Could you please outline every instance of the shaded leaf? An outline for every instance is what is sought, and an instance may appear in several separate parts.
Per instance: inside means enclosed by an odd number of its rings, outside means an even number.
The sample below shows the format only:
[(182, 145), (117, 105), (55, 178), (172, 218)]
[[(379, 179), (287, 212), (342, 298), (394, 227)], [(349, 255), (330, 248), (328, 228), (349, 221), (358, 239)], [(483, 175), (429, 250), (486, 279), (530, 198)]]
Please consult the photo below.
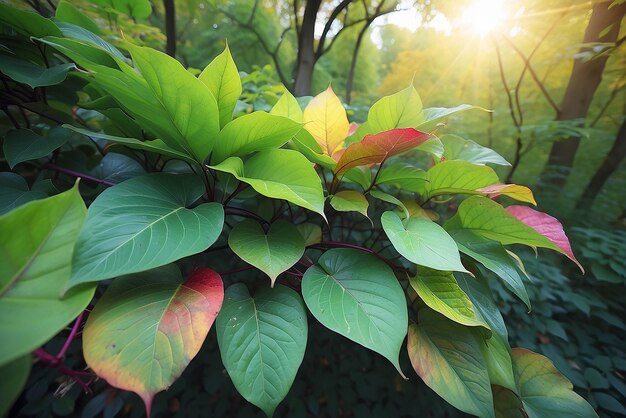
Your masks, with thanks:
[(23, 177), (11, 172), (0, 172), (0, 216), (30, 201), (48, 197), (45, 192), (37, 190), (30, 190), (26, 181)]
[(174, 265), (168, 265), (157, 269), (118, 278), (110, 285), (89, 316), (83, 332), (83, 351), (86, 362), (95, 373), (117, 388), (136, 392), (144, 401), (149, 417), (152, 401), (155, 394), (168, 388), (180, 375), (200, 349), (221, 307), (224, 296), (224, 288), (220, 275), (208, 268), (196, 269), (184, 283), (179, 269)]
[(48, 68), (34, 64), (31, 62), (9, 56), (3, 56), (0, 62), (0, 71), (12, 79), (20, 83), (25, 84), (33, 88), (45, 86), (53, 86), (61, 83), (66, 79), (68, 72), (76, 68), (75, 64), (71, 63), (63, 64)]
[(317, 263), (306, 271), (302, 281), (302, 293), (307, 306), (313, 315), (326, 327), (380, 354), (389, 360), (401, 374), (398, 357), (405, 336), (408, 317), (403, 290), (389, 267), (374, 256), (357, 250), (349, 249), (334, 249), (326, 252), (320, 257)]
[(296, 227), (302, 236), (305, 242), (305, 246), (308, 246), (322, 242), (322, 231), (320, 226), (312, 223), (307, 222), (300, 224), (296, 225)]
[(262, 409), (271, 418), (275, 409), (288, 393), (304, 356), (308, 334), (307, 316), (300, 296), (289, 288), (279, 285), (272, 289), (265, 287), (259, 290), (252, 298), (244, 284), (238, 283), (227, 288), (223, 307), (217, 320), (216, 327), (222, 361), (239, 393), (247, 400)]
[(6, 4), (0, 2), (0, 22), (8, 26), (13, 28), (18, 32), (29, 37), (59, 36), (62, 34), (57, 26), (51, 21), (34, 12), (21, 10)]
[(27, 129), (8, 130), (3, 143), (3, 150), (6, 158), (11, 168), (20, 163), (25, 161), (37, 159), (48, 155), (53, 151), (63, 145), (69, 138), (65, 130), (60, 128), (52, 128), (45, 137), (37, 134), (31, 130)]
[(31, 368), (32, 359), (30, 355), (24, 355), (0, 367), (0, 375), (4, 377), (0, 381), (0, 417), (5, 417), (13, 404), (23, 390), (29, 376)]

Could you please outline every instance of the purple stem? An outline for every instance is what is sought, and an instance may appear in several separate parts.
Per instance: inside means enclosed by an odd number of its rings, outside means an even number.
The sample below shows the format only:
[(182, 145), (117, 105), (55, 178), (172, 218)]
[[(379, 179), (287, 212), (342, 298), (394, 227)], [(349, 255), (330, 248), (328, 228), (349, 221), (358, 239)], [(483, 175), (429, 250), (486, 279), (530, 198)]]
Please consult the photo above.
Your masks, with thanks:
[(83, 178), (86, 180), (101, 184), (108, 186), (113, 186), (116, 184), (111, 182), (104, 180), (82, 173), (50, 163), (44, 164), (44, 168), (50, 169), (59, 172), (64, 173), (76, 178)]
[(371, 249), (352, 244), (333, 241), (323, 241), (317, 244), (311, 245), (311, 247), (316, 248), (339, 247), (350, 248), (355, 249), (372, 254), (388, 265), (393, 269), (399, 271), (405, 271), (405, 269), (397, 265), (381, 255)]
[(63, 346), (59, 352), (56, 357), (59, 359), (63, 359), (70, 345), (76, 336), (77, 332), (80, 327), (85, 311), (82, 311), (76, 319), (71, 331)]

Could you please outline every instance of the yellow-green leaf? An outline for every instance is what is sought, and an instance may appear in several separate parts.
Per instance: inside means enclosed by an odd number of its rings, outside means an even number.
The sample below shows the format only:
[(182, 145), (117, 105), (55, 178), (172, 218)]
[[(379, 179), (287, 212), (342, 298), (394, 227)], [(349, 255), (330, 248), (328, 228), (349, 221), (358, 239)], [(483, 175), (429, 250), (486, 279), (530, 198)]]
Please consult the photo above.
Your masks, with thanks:
[(328, 89), (313, 98), (304, 111), (303, 118), (305, 130), (309, 131), (321, 147), (325, 154), (330, 156), (340, 148), (348, 134), (349, 124), (345, 110), (340, 100), (329, 85)]

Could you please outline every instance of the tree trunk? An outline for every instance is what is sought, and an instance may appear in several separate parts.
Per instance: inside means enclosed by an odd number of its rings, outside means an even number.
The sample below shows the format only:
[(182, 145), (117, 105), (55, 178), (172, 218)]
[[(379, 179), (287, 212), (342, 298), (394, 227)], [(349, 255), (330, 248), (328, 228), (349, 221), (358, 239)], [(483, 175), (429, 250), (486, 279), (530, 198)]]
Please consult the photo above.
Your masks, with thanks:
[(362, 40), (370, 25), (372, 21), (366, 21), (363, 27), (360, 31), (357, 38), (353, 51), (351, 63), (347, 79), (346, 86), (346, 102), (348, 105), (351, 103), (354, 78), (355, 76), (358, 57), (359, 51), (361, 46)]
[(315, 24), (318, 11), (321, 5), (321, 0), (308, 0), (306, 3), (298, 41), (298, 49), (296, 66), (295, 71), (294, 96), (306, 96), (311, 94), (313, 71), (316, 59), (315, 54)]
[[(573, 69), (556, 120), (564, 121), (586, 118), (593, 97), (602, 79), (602, 74), (609, 55), (603, 55), (588, 61), (579, 58), (575, 59)], [(619, 33), (621, 20), (626, 10), (626, 3), (609, 8), (611, 1), (594, 4), (591, 17), (585, 32), (583, 43), (608, 42), (615, 42)], [(543, 182), (560, 188), (565, 185), (569, 171), (573, 164), (580, 141), (580, 137), (573, 136), (558, 141), (553, 144), (546, 166), (542, 175)], [(583, 46), (579, 52), (589, 52), (589, 47)]]
[(175, 58), (176, 54), (176, 26), (175, 7), (174, 0), (163, 0), (163, 2), (165, 13), (165, 21), (166, 43), (166, 53), (170, 56)]
[(577, 209), (588, 210), (595, 199), (602, 189), (605, 183), (618, 168), (620, 164), (626, 157), (626, 118), (622, 124), (613, 145), (602, 164), (587, 186), (577, 204)]

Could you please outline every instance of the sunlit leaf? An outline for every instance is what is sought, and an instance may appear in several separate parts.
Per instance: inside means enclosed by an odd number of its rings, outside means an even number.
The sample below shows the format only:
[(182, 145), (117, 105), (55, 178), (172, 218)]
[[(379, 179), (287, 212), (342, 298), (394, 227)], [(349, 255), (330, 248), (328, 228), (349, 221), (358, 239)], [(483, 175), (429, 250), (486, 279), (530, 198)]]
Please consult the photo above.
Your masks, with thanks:
[(0, 217), (0, 251), (2, 255), (0, 266), (0, 317), (12, 319), (0, 322), (0, 333), (3, 341), (10, 341), (10, 344), (0, 344), (0, 366), (32, 351), (50, 339), (62, 329), (88, 305), (94, 293), (94, 286), (82, 286), (74, 288), (61, 298), (61, 292), (70, 277), (72, 257), (77, 239), (86, 214), (86, 209), (76, 186), (71, 189), (55, 196), (25, 204)]
[(328, 89), (316, 96), (306, 107), (303, 114), (303, 120), (305, 129), (310, 132), (326, 154), (331, 156), (336, 150), (340, 148), (348, 134), (349, 124), (345, 110), (341, 102), (337, 97), (329, 85)]
[(100, 29), (96, 23), (72, 4), (69, 0), (60, 0), (57, 5), (55, 13), (55, 18), (60, 21), (71, 23), (84, 28), (96, 34), (100, 34)]
[(304, 240), (296, 228), (291, 224), (282, 220), (275, 221), (266, 233), (258, 222), (247, 219), (234, 226), (229, 235), (228, 242), (230, 247), (241, 259), (263, 271), (271, 278), (272, 288), (278, 275), (292, 267), (304, 254), (305, 246)]
[(219, 113), (220, 126), (223, 128), (226, 124), (232, 120), (233, 114), (237, 100), (242, 92), (242, 83), (236, 66), (227, 44), (224, 51), (216, 57), (209, 63), (198, 77), (209, 89), (217, 101)]
[(303, 123), (303, 112), (298, 102), (294, 96), (287, 90), (285, 90), (280, 98), (273, 107), (270, 112), (270, 114), (286, 117), (298, 123)]
[(444, 158), (447, 160), (461, 160), (477, 164), (494, 164), (504, 166), (511, 166), (504, 158), (494, 151), (489, 148), (484, 147), (471, 140), (462, 138), (455, 135), (447, 134), (441, 136), (440, 139), (444, 146)]
[(439, 123), (443, 122), (448, 117), (457, 113), (472, 109), (479, 109), (484, 111), (488, 110), (481, 107), (467, 104), (462, 104), (452, 108), (435, 107), (433, 108), (427, 108), (423, 110), (424, 121), (419, 126), (420, 129), (429, 132), (435, 129)]
[(415, 128), (424, 122), (424, 118), (421, 99), (412, 85), (407, 88), (395, 94), (383, 97), (374, 104), (369, 111), (367, 123), (367, 130), (371, 133), (381, 132), (397, 128)]
[(481, 166), (462, 161), (444, 161), (434, 166), (427, 171), (426, 181), (424, 184), (424, 189), (425, 197), (429, 198), (445, 194), (477, 194), (476, 190), (485, 187), (495, 184), (499, 181), (498, 177), (494, 170), (486, 166)]
[(279, 285), (272, 289), (265, 287), (255, 293), (253, 298), (244, 285), (238, 282), (227, 289), (223, 307), (217, 320), (216, 327), (222, 361), (238, 392), (247, 400), (260, 408), (270, 417), (278, 405), (288, 393), (304, 356), (308, 335), (307, 316), (300, 296), (289, 288)]
[(405, 128), (403, 129), (395, 129), (371, 135), (365, 136), (362, 141), (350, 145), (341, 156), (337, 163), (335, 170), (336, 175), (340, 175), (351, 168), (364, 165), (377, 164), (383, 163), (387, 158), (397, 155), (415, 148), (434, 137), (411, 128)]
[(330, 203), (335, 210), (342, 212), (349, 212), (353, 211), (361, 214), (369, 219), (367, 212), (369, 204), (365, 196), (361, 193), (356, 191), (347, 190), (335, 193), (331, 198)]
[(16, 8), (4, 3), (0, 3), (0, 22), (8, 26), (13, 28), (18, 32), (29, 37), (60, 36), (61, 33), (57, 26), (51, 21), (34, 12), (27, 11)]
[(107, 189), (91, 204), (85, 224), (80, 236), (74, 258), (70, 287), (79, 283), (96, 281), (141, 271), (164, 265), (176, 260), (205, 250), (216, 240), (222, 230), (224, 215), (222, 206), (217, 203), (203, 203), (191, 209), (186, 208), (204, 194), (204, 185), (200, 178), (191, 174), (171, 174), (159, 173), (134, 178)]
[(418, 192), (423, 191), (425, 187), (424, 183), (426, 180), (426, 173), (423, 169), (416, 168), (408, 164), (398, 163), (394, 164), (387, 164), (381, 168), (376, 180), (376, 184), (388, 184), (397, 186), (401, 189), (413, 192)]
[(180, 375), (200, 349), (221, 307), (224, 296), (224, 288), (220, 275), (207, 268), (196, 269), (184, 283), (179, 269), (174, 265), (168, 265), (157, 269), (118, 278), (109, 286), (90, 314), (83, 333), (83, 351), (86, 362), (95, 373), (117, 388), (136, 392), (145, 402), (148, 417), (155, 394), (168, 388)]
[(468, 328), (454, 322), (427, 308), (419, 311), (418, 324), (409, 325), (408, 342), (408, 352), (413, 368), (426, 384), (450, 404), (464, 412), (482, 417), (494, 417), (493, 402), (488, 372), (480, 347), (483, 343), (478, 336), (476, 329)]
[(372, 255), (354, 249), (334, 249), (324, 253), (315, 265), (307, 270), (302, 280), (302, 294), (311, 313), (326, 327), (382, 355), (390, 361), (401, 374), (398, 357), (405, 336), (408, 317), (404, 293), (392, 271), (387, 265)]
[(422, 266), (445, 271), (466, 271), (461, 262), (457, 245), (447, 232), (435, 222), (422, 218), (411, 218), (403, 222), (396, 213), (387, 211), (382, 215), (381, 222), (385, 232), (396, 250), (409, 261)]
[(530, 203), (536, 206), (537, 205), (532, 192), (528, 187), (515, 184), (494, 184), (483, 188), (477, 189), (478, 192), (483, 193), (490, 198), (494, 198), (503, 195), (522, 202)]

